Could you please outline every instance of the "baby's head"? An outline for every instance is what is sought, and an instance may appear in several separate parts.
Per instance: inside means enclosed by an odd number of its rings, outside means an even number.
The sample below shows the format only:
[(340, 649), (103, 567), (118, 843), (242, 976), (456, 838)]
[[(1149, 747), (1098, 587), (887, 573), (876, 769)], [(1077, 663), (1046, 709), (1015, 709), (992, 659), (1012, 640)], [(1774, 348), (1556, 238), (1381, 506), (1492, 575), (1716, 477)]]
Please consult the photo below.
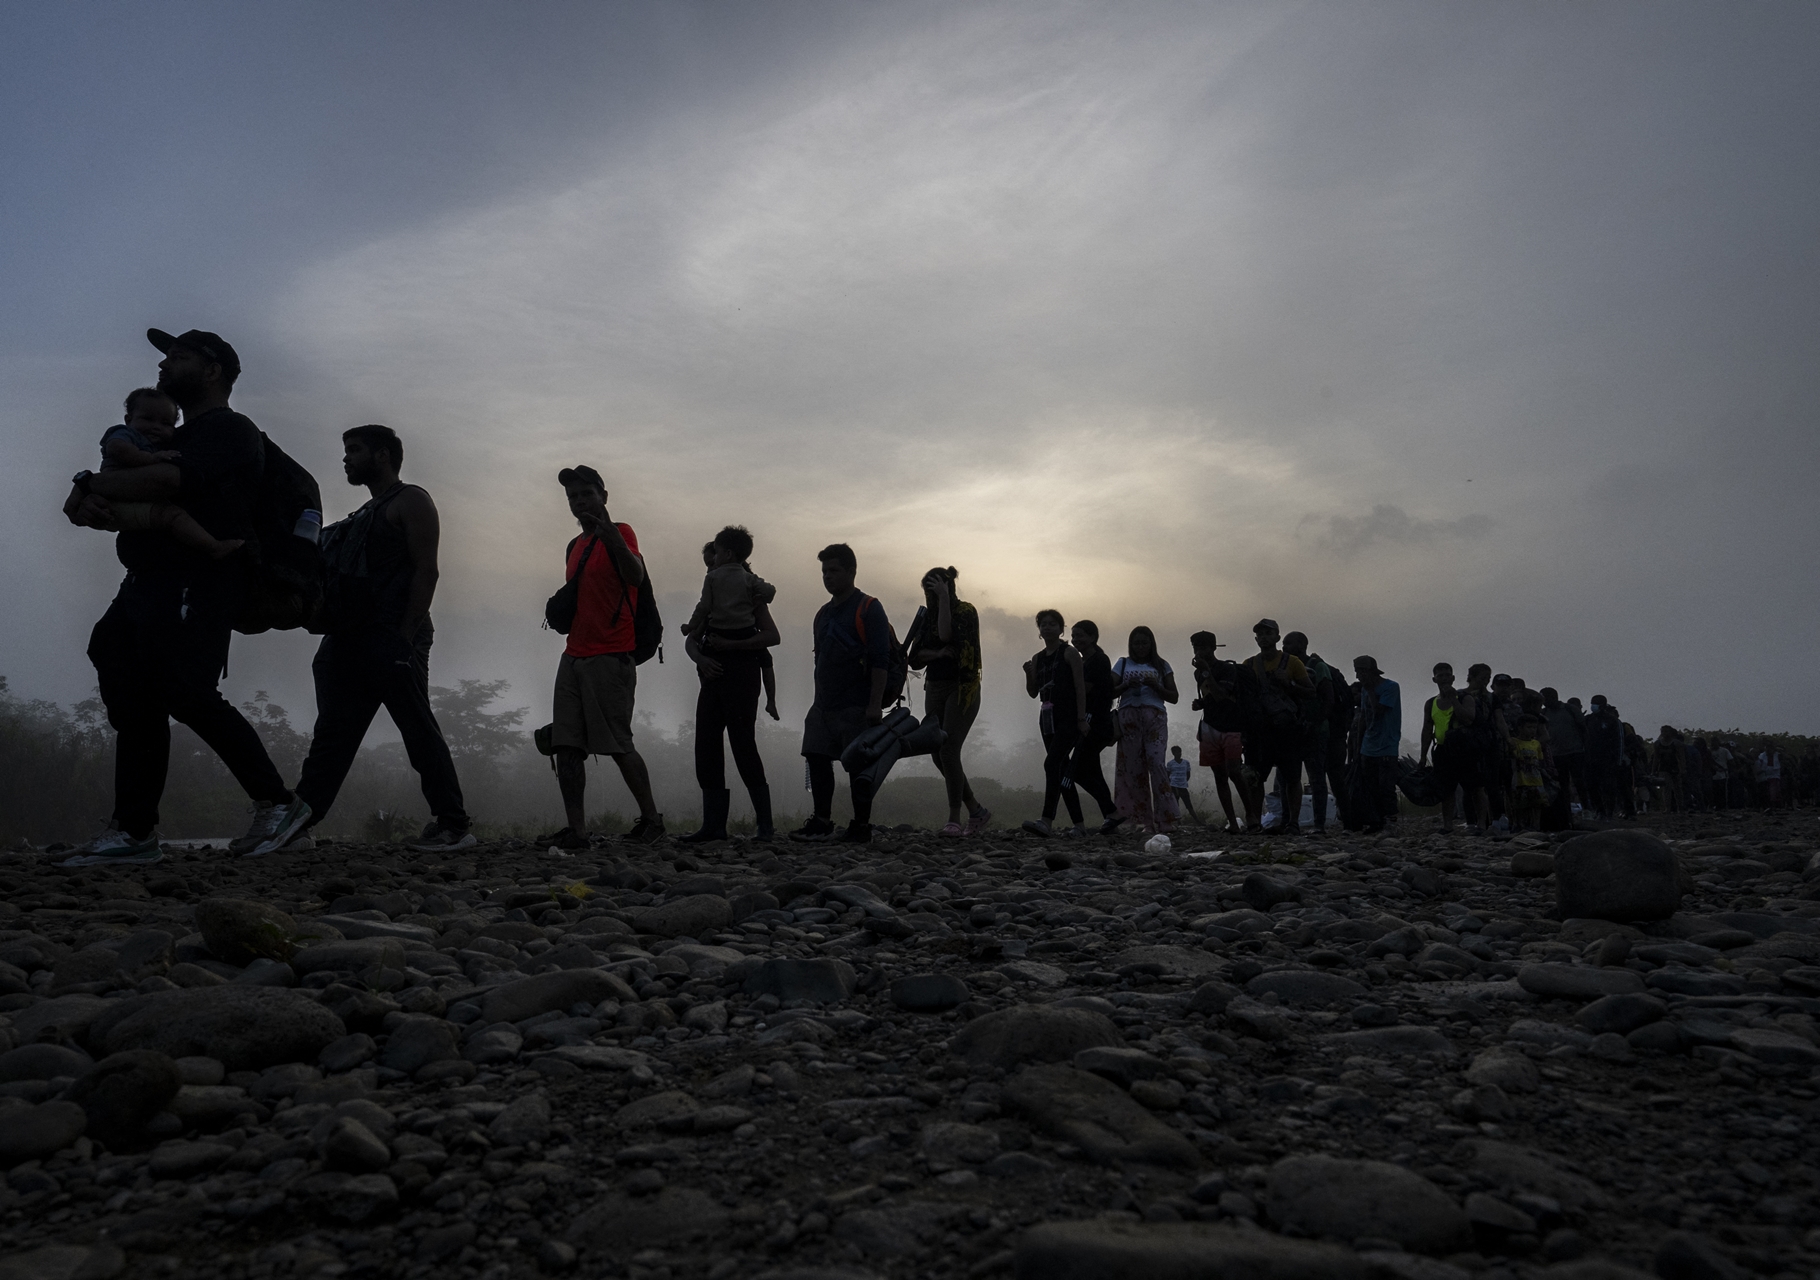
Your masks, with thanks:
[(702, 556), (705, 567), (712, 569), (719, 563), (717, 545), (711, 540), (702, 547)]
[(124, 402), (125, 425), (138, 431), (155, 444), (163, 444), (169, 441), (177, 427), (178, 407), (168, 394), (155, 388), (141, 387), (129, 393)]
[(715, 537), (711, 545), (715, 550), (715, 564), (745, 563), (750, 558), (754, 545), (752, 536), (744, 526), (728, 526), (723, 528)]

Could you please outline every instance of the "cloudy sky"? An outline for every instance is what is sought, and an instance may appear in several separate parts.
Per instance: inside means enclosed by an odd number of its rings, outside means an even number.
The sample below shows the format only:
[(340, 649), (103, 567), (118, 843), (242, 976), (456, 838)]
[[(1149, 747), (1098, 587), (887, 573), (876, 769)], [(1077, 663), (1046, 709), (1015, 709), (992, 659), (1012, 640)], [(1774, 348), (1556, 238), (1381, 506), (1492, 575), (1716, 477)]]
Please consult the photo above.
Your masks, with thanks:
[[(1820, 10), (1809, 4), (692, 4), (205, 4), (17, 6), (0, 49), (0, 330), (10, 461), (0, 472), (0, 667), (17, 693), (73, 701), (93, 685), (82, 647), (119, 574), (106, 538), (67, 527), (56, 508), (128, 389), (155, 376), (145, 327), (217, 329), (246, 365), (235, 402), (321, 478), (331, 516), (358, 504), (336, 467), (341, 429), (368, 420), (395, 425), (444, 516), (435, 678), (504, 677), (541, 720), (558, 641), (536, 626), (570, 524), (553, 473), (587, 460), (609, 475), (614, 516), (636, 526), (667, 607), (680, 621), (699, 582), (698, 546), (724, 521), (753, 528), (757, 569), (779, 584), (786, 719), (801, 716), (820, 545), (851, 541), (865, 586), (906, 622), (924, 568), (952, 564), (988, 621), (988, 733), (1012, 741), (1031, 731), (1016, 663), (1034, 647), (1035, 608), (1095, 618), (1111, 640), (1147, 622), (1180, 664), (1192, 629), (1211, 627), (1243, 649), (1260, 614), (1307, 631), (1329, 659), (1372, 652), (1416, 697), (1434, 660), (1484, 661), (1570, 693), (1607, 692), (1635, 722), (1820, 731), (1814, 590), (1820, 249)], [(236, 644), (230, 691), (266, 688), (308, 720), (307, 640), (271, 635)], [(672, 723), (692, 705), (691, 675), (673, 658), (640, 674), (649, 704)]]

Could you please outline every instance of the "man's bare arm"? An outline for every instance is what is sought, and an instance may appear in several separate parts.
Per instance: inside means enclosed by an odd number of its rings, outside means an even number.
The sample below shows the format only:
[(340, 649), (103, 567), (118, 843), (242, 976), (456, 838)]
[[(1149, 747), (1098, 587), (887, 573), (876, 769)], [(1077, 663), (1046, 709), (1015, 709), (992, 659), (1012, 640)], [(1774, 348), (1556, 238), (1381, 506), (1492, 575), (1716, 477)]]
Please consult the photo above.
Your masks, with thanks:
[(169, 501), (177, 496), (181, 486), (181, 473), (177, 466), (169, 463), (158, 464), (126, 470), (95, 473), (88, 479), (88, 492), (105, 499), (117, 501)]
[(610, 515), (605, 519), (594, 523), (590, 531), (599, 537), (612, 558), (622, 583), (629, 587), (640, 586), (645, 580), (644, 566), (641, 558), (629, 548)]
[(439, 577), (438, 557), (440, 529), (438, 513), (430, 496), (423, 490), (412, 487), (404, 490), (388, 507), (387, 518), (403, 530), (413, 571), (407, 598), (405, 615), (398, 630), (407, 640), (412, 639), (430, 610)]

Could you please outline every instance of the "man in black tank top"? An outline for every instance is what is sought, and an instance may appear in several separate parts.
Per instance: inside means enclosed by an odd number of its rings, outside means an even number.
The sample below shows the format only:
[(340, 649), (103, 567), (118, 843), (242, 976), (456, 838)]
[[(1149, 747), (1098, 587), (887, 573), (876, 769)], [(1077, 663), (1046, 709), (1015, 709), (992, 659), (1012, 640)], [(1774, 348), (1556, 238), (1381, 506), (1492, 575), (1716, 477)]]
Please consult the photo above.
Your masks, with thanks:
[[(389, 427), (368, 425), (344, 432), (344, 470), (350, 484), (366, 486), (373, 497), (357, 513), (323, 531), (326, 632), (312, 666), (319, 713), (296, 791), (310, 805), (315, 822), (326, 815), (346, 777), (375, 714), (383, 705), (395, 722), (434, 819), (411, 847), (428, 852), (465, 848), (475, 845), (453, 761), (428, 700), (428, 660), (434, 634), (429, 612), (438, 576), (439, 518), (428, 492), (399, 480), (403, 444)], [(254, 852), (276, 852), (276, 844)]]

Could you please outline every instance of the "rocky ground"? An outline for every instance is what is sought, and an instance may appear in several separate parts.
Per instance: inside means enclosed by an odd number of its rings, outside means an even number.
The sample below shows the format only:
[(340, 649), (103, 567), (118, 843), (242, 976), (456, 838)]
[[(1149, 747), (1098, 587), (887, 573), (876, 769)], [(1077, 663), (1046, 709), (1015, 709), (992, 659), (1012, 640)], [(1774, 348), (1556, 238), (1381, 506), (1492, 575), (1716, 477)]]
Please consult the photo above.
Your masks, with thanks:
[(38, 852), (0, 857), (0, 1278), (613, 1275), (632, 1277), (1251, 1277), (1399, 1280), (1806, 1277), (1820, 1270), (1820, 1165), (1812, 1159), (1820, 1010), (1820, 880), (1813, 815), (1662, 819), (1649, 830), (1509, 841), (1437, 835), (1425, 821), (1394, 835), (1278, 841), (1185, 834), (1170, 855), (1144, 854), (1137, 838), (1041, 841), (1012, 831), (959, 843), (904, 829), (865, 847), (734, 842), (699, 850), (614, 844), (571, 858), (515, 843), (440, 857), (338, 843), (257, 861), (183, 850), (155, 868), (55, 871)]

